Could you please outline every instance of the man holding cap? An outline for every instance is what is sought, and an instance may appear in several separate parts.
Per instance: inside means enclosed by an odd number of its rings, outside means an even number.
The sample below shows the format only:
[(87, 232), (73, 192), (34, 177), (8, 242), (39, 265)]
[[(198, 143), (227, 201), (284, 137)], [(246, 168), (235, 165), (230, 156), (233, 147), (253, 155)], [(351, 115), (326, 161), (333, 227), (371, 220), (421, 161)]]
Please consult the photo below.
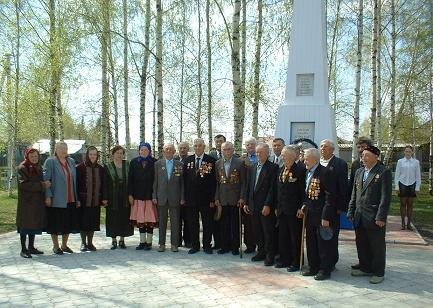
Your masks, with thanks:
[(385, 239), (386, 221), (390, 206), (392, 191), (392, 178), (391, 171), (382, 164), (379, 163), (380, 150), (374, 146), (369, 146), (362, 152), (362, 160), (364, 167), (357, 170), (355, 175), (353, 188), (347, 216), (349, 220), (353, 221), (356, 231), (356, 243), (361, 268), (352, 270), (352, 276), (371, 276), (370, 283), (376, 284), (382, 282), (384, 278), (386, 251)]

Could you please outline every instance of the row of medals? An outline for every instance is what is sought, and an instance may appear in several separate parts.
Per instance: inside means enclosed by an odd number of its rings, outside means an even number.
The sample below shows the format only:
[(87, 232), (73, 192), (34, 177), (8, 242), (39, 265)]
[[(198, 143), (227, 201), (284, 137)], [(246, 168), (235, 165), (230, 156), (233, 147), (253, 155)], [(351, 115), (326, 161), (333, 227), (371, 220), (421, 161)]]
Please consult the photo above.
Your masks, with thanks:
[(318, 200), (318, 197), (320, 193), (320, 179), (312, 178), (310, 184), (308, 192), (308, 195), (309, 199), (316, 200)]

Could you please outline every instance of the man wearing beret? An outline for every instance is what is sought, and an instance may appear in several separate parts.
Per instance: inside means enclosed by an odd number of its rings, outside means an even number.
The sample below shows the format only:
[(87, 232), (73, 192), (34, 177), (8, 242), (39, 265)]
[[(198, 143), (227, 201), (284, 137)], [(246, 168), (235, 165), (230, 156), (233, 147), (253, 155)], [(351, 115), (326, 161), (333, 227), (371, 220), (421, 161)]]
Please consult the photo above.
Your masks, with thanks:
[(356, 231), (356, 242), (359, 260), (359, 269), (352, 270), (352, 276), (371, 276), (370, 283), (376, 284), (382, 282), (384, 278), (386, 251), (385, 239), (386, 221), (390, 206), (392, 191), (392, 176), (391, 171), (378, 161), (380, 154), (380, 150), (374, 146), (369, 146), (362, 152), (362, 159), (364, 167), (357, 170), (355, 175), (353, 188), (347, 216), (349, 220), (353, 221)]

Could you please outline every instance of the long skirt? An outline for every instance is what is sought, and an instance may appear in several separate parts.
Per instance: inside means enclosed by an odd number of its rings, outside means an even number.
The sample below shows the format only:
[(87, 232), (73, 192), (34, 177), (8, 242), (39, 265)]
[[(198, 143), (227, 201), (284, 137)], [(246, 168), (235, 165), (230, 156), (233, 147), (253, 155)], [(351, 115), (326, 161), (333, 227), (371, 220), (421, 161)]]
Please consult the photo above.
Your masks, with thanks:
[(151, 200), (134, 200), (133, 205), (131, 208), (131, 212), (130, 219), (134, 224), (136, 226), (140, 228), (147, 227), (157, 227), (158, 223), (158, 214), (156, 204), (155, 206)]
[(80, 231), (88, 232), (95, 231), (100, 231), (100, 208), (99, 206), (95, 207), (87, 207), (82, 205), (78, 210), (79, 214), (79, 219)]
[(68, 203), (66, 208), (59, 208), (51, 207), (47, 208), (47, 226), (46, 231), (48, 234), (61, 235), (79, 232), (79, 225), (78, 210), (76, 207), (76, 202), (72, 203)]

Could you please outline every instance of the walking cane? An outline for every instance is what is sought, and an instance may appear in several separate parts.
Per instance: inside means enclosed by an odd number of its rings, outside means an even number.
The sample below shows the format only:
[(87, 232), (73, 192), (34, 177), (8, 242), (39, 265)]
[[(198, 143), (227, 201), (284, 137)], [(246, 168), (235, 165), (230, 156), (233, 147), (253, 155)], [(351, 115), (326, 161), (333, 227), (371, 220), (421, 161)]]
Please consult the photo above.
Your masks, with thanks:
[(239, 237), (240, 243), (240, 258), (243, 258), (242, 243), (242, 209), (243, 208), (239, 207), (239, 235), (240, 239)]
[(301, 235), (301, 243), (300, 260), (300, 272), (302, 275), (302, 269), (304, 258), (304, 246), (305, 230), (306, 218), (307, 212), (305, 212), (303, 216), (302, 228)]

